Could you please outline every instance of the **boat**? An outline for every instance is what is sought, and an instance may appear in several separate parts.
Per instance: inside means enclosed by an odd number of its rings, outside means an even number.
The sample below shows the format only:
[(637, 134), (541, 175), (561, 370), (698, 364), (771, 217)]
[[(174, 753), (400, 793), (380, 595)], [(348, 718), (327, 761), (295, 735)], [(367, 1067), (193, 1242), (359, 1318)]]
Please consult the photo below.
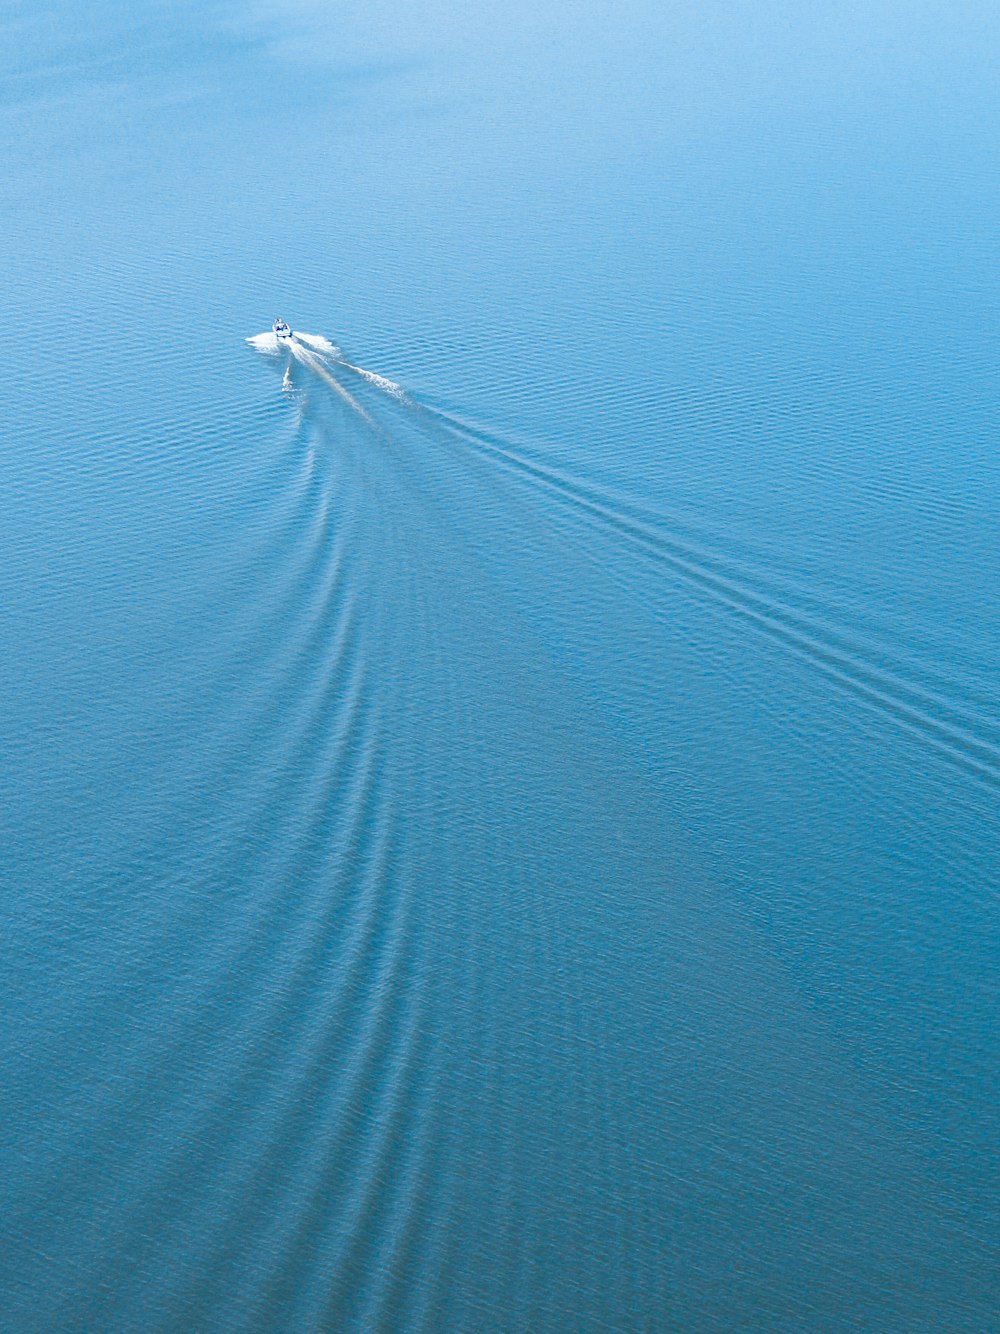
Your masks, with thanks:
[(274, 333), (278, 339), (290, 339), (293, 335), (292, 331), (287, 323), (279, 317), (273, 323), (272, 328)]

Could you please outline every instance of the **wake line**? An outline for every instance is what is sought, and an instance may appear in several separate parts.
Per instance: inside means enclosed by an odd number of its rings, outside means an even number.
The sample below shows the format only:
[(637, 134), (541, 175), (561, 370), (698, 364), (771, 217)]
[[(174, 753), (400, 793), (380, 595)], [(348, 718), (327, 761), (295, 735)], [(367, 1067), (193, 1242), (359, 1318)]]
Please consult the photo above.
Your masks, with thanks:
[(393, 398), (411, 405), (418, 406), (402, 386), (388, 378), (348, 362), (341, 356), (337, 356), (337, 364), (357, 374), (368, 382), (383, 390)]
[(816, 623), (803, 613), (750, 587), (717, 556), (705, 554), (664, 534), (655, 524), (654, 515), (644, 520), (630, 516), (625, 503), (616, 511), (596, 494), (543, 465), (524, 458), (504, 444), (497, 444), (443, 410), (414, 402), (414, 407), (435, 417), (457, 435), (508, 470), (542, 486), (562, 504), (584, 512), (615, 529), (651, 556), (708, 592), (754, 626), (813, 663), (828, 679), (891, 716), (945, 757), (991, 787), (1000, 786), (1000, 744), (976, 732), (980, 725), (955, 705), (916, 683), (905, 681), (865, 660), (843, 631)]

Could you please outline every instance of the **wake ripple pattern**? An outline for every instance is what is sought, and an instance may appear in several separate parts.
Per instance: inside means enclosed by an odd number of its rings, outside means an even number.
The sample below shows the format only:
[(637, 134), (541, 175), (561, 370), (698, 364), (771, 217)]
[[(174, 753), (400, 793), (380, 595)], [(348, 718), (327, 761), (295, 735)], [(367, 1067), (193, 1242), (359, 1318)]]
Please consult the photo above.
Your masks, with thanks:
[[(350, 375), (395, 401), (400, 411), (422, 419), (439, 445), (472, 449), (532, 491), (632, 547), (638, 556), (657, 562), (751, 627), (809, 663), (832, 686), (888, 718), (920, 742), (991, 789), (1000, 788), (1000, 723), (985, 701), (978, 703), (958, 695), (955, 681), (937, 676), (908, 657), (904, 646), (892, 642), (877, 630), (861, 632), (851, 624), (837, 621), (832, 608), (801, 589), (793, 577), (768, 568), (760, 554), (743, 548), (734, 557), (714, 542), (712, 535), (675, 515), (653, 510), (614, 490), (583, 481), (452, 412), (417, 400), (395, 381), (350, 362), (334, 344), (316, 335), (296, 335), (288, 352), (292, 360), (327, 383), (374, 428), (375, 422), (346, 390), (336, 375)], [(280, 355), (277, 340), (263, 334), (252, 342), (261, 350)]]

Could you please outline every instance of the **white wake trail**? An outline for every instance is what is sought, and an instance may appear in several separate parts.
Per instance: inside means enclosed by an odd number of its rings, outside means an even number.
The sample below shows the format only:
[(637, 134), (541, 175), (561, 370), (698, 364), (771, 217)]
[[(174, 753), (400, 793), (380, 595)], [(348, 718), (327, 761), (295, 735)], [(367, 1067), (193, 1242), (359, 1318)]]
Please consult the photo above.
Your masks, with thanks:
[(308, 346), (302, 344), (302, 335), (295, 335), (292, 339), (285, 340), (293, 357), (322, 379), (344, 399), (374, 431), (379, 429), (376, 423), (362, 406), (339, 382), (332, 374), (319, 355)]
[(324, 336), (295, 332), (292, 338), (332, 357), (341, 358), (341, 349)]
[[(323, 335), (311, 334), (296, 331), (289, 337), (279, 339), (274, 332), (266, 332), (247, 338), (246, 342), (264, 355), (277, 356), (287, 351), (299, 362), (323, 379), (373, 427), (375, 423), (364, 409), (332, 374), (327, 363), (331, 362), (357, 375), (368, 383), (400, 402), (412, 402), (404, 387), (391, 379), (350, 362), (343, 355), (339, 347)], [(291, 388), (290, 363), (283, 384), (285, 388)]]
[(399, 384), (386, 377), (348, 362), (341, 355), (337, 359), (338, 364), (353, 372), (401, 402), (410, 401), (406, 390)]

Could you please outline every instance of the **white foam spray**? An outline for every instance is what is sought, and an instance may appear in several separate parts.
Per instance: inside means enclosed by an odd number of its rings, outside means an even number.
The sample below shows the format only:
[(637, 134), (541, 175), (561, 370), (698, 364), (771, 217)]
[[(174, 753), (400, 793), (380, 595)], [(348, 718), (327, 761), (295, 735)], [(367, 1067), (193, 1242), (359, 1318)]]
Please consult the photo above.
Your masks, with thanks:
[(278, 337), (272, 332), (266, 332), (247, 338), (246, 342), (257, 350), (268, 355), (277, 355), (280, 350)]
[(293, 339), (306, 344), (310, 347), (325, 353), (329, 356), (339, 358), (341, 354), (340, 349), (333, 343), (322, 335), (317, 335), (297, 332), (293, 334)]

